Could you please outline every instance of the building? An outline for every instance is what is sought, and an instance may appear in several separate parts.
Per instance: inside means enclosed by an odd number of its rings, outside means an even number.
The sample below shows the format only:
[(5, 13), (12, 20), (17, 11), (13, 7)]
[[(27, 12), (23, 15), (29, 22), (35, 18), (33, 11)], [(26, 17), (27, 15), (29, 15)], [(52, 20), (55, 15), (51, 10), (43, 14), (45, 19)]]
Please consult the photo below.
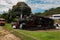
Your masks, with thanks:
[(55, 14), (53, 15), (49, 18), (59, 20), (60, 18), (60, 14)]

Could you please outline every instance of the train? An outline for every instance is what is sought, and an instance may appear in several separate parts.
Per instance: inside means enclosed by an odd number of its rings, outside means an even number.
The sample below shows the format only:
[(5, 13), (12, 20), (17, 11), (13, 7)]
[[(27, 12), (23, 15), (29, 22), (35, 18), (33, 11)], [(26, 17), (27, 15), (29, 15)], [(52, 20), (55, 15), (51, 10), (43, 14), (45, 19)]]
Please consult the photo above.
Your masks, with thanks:
[(30, 30), (31, 29), (32, 30), (43, 29), (43, 30), (48, 29), (55, 29), (56, 27), (54, 25), (54, 20), (47, 17), (37, 16), (32, 16), (34, 17), (25, 18), (24, 20), (20, 20), (16, 22), (14, 22), (16, 23), (11, 25), (13, 25), (13, 29), (14, 28), (26, 29)]

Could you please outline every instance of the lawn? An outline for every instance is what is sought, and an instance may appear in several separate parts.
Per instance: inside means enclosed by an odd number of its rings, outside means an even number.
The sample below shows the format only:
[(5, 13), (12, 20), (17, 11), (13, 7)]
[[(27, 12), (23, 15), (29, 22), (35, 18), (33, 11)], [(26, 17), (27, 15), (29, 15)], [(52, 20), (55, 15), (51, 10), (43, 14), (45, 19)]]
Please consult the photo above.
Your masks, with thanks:
[(44, 32), (41, 32), (37, 31), (39, 32), (35, 31), (28, 31), (22, 30), (18, 30), (16, 31), (21, 32), (25, 34), (26, 35), (28, 35), (32, 37), (37, 39), (38, 40), (60, 40), (60, 31), (54, 32), (50, 32), (52, 31), (48, 32), (46, 32), (42, 31)]
[(19, 37), (23, 40), (60, 40), (60, 31), (52, 31), (54, 32), (50, 31), (30, 31), (17, 29), (13, 29), (11, 25), (12, 24), (6, 24), (4, 27), (4, 28), (14, 34)]

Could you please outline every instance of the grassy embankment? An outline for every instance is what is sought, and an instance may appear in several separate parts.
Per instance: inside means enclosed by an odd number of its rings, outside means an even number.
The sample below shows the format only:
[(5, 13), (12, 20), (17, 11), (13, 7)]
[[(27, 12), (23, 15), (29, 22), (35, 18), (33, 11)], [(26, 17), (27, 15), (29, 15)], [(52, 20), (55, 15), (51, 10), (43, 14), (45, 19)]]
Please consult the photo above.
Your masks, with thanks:
[(12, 24), (7, 24), (3, 27), (6, 31), (7, 30), (18, 37), (22, 40), (35, 40), (35, 39), (29, 36), (28, 36), (22, 32), (22, 29), (21, 32), (19, 30), (21, 29), (17, 30), (19, 29), (13, 29), (11, 25)]
[(10, 24), (6, 24), (4, 27), (5, 29), (10, 31), (12, 33), (19, 37), (23, 40), (60, 40), (60, 31), (53, 32), (49, 31), (29, 31), (17, 29), (13, 29)]

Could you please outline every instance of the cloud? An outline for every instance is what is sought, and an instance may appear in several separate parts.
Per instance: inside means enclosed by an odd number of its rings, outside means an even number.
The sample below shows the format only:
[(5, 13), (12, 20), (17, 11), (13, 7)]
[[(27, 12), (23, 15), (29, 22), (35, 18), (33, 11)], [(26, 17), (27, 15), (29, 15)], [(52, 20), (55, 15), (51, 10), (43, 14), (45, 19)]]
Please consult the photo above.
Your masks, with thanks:
[(60, 5), (54, 4), (35, 4), (33, 5), (28, 5), (33, 9), (44, 9), (44, 10), (52, 8), (60, 7)]
[(60, 4), (60, 0), (40, 0), (46, 3), (50, 3), (51, 5), (51, 3), (54, 4)]
[(1, 14), (3, 11), (8, 11), (11, 7), (12, 9), (12, 6), (16, 4), (18, 2), (26, 2), (26, 0), (0, 0), (0, 10)]
[[(42, 12), (45, 10), (47, 10), (51, 8), (53, 8), (60, 7), (60, 0), (32, 0), (34, 1), (30, 0), (28, 1), (30, 2), (27, 1), (29, 5), (32, 9), (32, 12), (34, 9), (37, 13), (38, 12), (40, 8), (40, 12)], [(43, 11), (41, 11), (41, 10), (42, 10)]]
[[(60, 0), (29, 0), (26, 2), (31, 3), (34, 3), (32, 4), (37, 3), (39, 3), (42, 4), (40, 3), (44, 4), (48, 4), (46, 3), (51, 4), (60, 4)], [(29, 1), (30, 2), (28, 2), (28, 1)]]
[(12, 6), (16, 4), (18, 2), (26, 2), (31, 8), (33, 13), (34, 12), (39, 12), (37, 11), (43, 12), (45, 10), (49, 10), (47, 9), (53, 8), (60, 7), (60, 0), (0, 0), (0, 13), (2, 11), (6, 11), (11, 8), (12, 8)]

